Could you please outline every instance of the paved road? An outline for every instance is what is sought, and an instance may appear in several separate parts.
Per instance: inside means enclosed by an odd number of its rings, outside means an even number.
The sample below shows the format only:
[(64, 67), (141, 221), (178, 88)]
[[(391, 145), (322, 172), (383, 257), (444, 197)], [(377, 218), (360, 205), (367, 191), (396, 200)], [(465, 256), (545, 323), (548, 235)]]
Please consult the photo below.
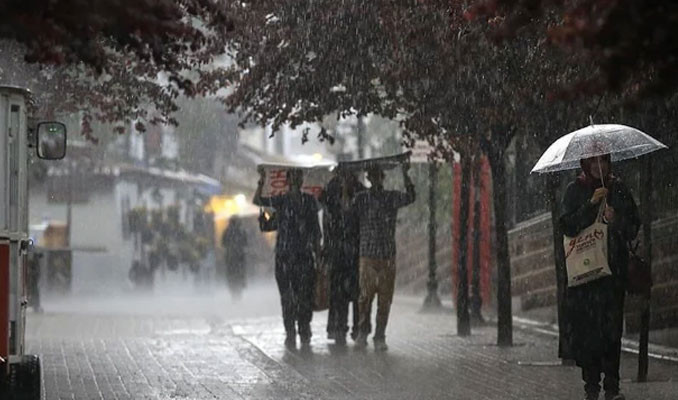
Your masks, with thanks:
[[(418, 313), (418, 304), (402, 298), (395, 303), (387, 340), (391, 349), (386, 353), (375, 353), (371, 346), (363, 351), (329, 345), (323, 334), (325, 313), (316, 313), (314, 320), (314, 335), (310, 348), (288, 351), (282, 345), (284, 334), (277, 312), (279, 308), (273, 287), (252, 288), (240, 303), (232, 303), (224, 293), (194, 293), (177, 296), (139, 297), (131, 296), (115, 299), (77, 299), (53, 301), (45, 305), (47, 312), (41, 315), (30, 314), (27, 337), (30, 351), (43, 355), (47, 399), (443, 399), (582, 399), (579, 371), (572, 367), (554, 366), (556, 341), (551, 337), (516, 330), (514, 347), (505, 350), (494, 345), (495, 327), (476, 328), (470, 338), (456, 337), (453, 314), (427, 315)], [(635, 359), (627, 354), (623, 359), (623, 388), (629, 399), (675, 400), (678, 392), (678, 364), (651, 362), (650, 383), (634, 383)]]

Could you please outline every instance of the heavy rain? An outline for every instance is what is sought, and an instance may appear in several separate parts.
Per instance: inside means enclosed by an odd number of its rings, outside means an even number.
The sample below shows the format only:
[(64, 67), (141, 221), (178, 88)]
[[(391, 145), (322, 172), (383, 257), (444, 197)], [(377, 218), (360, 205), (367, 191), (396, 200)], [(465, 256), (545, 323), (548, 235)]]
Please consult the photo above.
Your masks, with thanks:
[(678, 82), (678, 5), (673, 1), (350, 0), (240, 1), (216, 0), (78, 1), (8, 0), (0, 2), (0, 400), (410, 399), (501, 400), (675, 400), (678, 395)]

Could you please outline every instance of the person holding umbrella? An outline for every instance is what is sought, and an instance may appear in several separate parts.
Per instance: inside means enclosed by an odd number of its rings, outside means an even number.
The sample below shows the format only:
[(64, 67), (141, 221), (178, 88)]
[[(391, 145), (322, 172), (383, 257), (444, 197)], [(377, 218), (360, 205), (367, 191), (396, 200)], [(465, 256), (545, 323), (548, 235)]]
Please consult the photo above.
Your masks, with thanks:
[(568, 323), (564, 334), (569, 342), (575, 362), (582, 370), (586, 399), (598, 399), (602, 373), (606, 400), (623, 400), (619, 385), (619, 373), (625, 292), (628, 286), (629, 249), (627, 244), (635, 238), (641, 223), (633, 196), (623, 182), (611, 172), (611, 162), (632, 159), (668, 147), (636, 128), (617, 124), (593, 124), (563, 136), (554, 142), (539, 159), (532, 172), (545, 173), (581, 168), (581, 173), (567, 188), (562, 201), (562, 211), (558, 222), (565, 236), (566, 247), (565, 254), (568, 278), (564, 309)]
[(574, 237), (595, 222), (601, 208), (603, 221), (608, 224), (607, 253), (609, 267), (612, 274), (581, 285), (569, 287), (567, 294), (567, 314), (569, 318), (571, 332), (569, 337), (574, 359), (582, 371), (586, 400), (599, 399), (601, 374), (604, 374), (605, 400), (621, 400), (625, 398), (620, 392), (620, 362), (624, 301), (627, 282), (628, 248), (626, 244), (636, 237), (640, 224), (637, 207), (632, 195), (620, 179), (611, 173), (610, 154), (581, 160), (581, 174), (567, 188), (562, 203), (561, 227), (565, 235)]

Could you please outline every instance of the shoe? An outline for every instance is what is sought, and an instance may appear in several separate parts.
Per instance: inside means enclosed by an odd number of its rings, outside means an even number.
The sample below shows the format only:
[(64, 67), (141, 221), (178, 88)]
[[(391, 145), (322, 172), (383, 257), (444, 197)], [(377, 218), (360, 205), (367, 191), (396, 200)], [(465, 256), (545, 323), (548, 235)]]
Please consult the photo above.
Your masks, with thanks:
[(295, 349), (296, 347), (296, 336), (293, 336), (287, 335), (284, 343), (286, 348), (291, 349)]
[(388, 347), (385, 341), (385, 339), (382, 339), (378, 340), (374, 340), (374, 345), (375, 351), (380, 352), (384, 352), (388, 350)]
[(300, 340), (302, 345), (307, 345), (310, 343), (312, 335), (311, 328), (309, 324), (299, 324), (299, 328), (298, 329)]
[(611, 394), (605, 393), (605, 400), (625, 400), (625, 396), (621, 393), (617, 392), (619, 393), (609, 393)]
[(334, 341), (335, 339), (335, 344), (339, 346), (346, 346), (347, 343), (345, 334), (337, 334), (339, 335), (335, 335)]

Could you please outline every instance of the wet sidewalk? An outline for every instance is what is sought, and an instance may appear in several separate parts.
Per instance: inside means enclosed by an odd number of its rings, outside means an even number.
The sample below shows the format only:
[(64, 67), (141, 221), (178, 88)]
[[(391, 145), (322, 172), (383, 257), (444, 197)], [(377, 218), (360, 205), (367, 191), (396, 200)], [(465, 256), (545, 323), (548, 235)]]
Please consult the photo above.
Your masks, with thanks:
[[(583, 398), (578, 368), (560, 366), (556, 356), (557, 338), (519, 328), (514, 333), (514, 348), (500, 348), (495, 345), (496, 329), (493, 325), (474, 328), (472, 336), (465, 338), (456, 337), (455, 314), (419, 314), (419, 303), (402, 298), (396, 300), (387, 334), (389, 352), (376, 354), (371, 345), (365, 350), (355, 350), (351, 342), (346, 348), (336, 347), (324, 335), (326, 313), (316, 313), (313, 322), (314, 335), (310, 348), (289, 351), (283, 347), (284, 332), (275, 307), (270, 307), (269, 315), (250, 317), (221, 315), (193, 316), (96, 315), (89, 313), (69, 313), (64, 310), (29, 317), (28, 341), (30, 350), (43, 354), (47, 399), (384, 399), (536, 399), (578, 399)], [(622, 388), (628, 399), (675, 399), (678, 392), (678, 364), (650, 360), (650, 383), (634, 383), (636, 358), (624, 353), (622, 363)]]
[[(465, 338), (456, 337), (455, 315), (451, 313), (434, 315), (418, 313), (418, 305), (402, 299), (394, 305), (394, 314), (386, 335), (390, 350), (384, 354), (374, 352), (371, 345), (366, 351), (355, 350), (351, 345), (346, 349), (337, 348), (328, 342), (318, 330), (323, 324), (317, 322), (316, 335), (309, 350), (288, 351), (282, 348), (283, 330), (262, 320), (258, 324), (236, 325), (232, 327), (234, 333), (248, 341), (277, 363), (291, 367), (298, 373), (299, 379), (323, 393), (323, 398), (414, 399), (577, 399), (583, 397), (579, 370), (575, 367), (562, 367), (557, 357), (557, 338), (528, 329), (515, 329), (513, 348), (500, 348), (496, 346), (496, 326), (474, 327), (472, 336)], [(622, 363), (622, 388), (629, 399), (675, 399), (678, 392), (678, 364), (651, 361), (649, 383), (634, 383), (636, 358), (625, 353)]]

